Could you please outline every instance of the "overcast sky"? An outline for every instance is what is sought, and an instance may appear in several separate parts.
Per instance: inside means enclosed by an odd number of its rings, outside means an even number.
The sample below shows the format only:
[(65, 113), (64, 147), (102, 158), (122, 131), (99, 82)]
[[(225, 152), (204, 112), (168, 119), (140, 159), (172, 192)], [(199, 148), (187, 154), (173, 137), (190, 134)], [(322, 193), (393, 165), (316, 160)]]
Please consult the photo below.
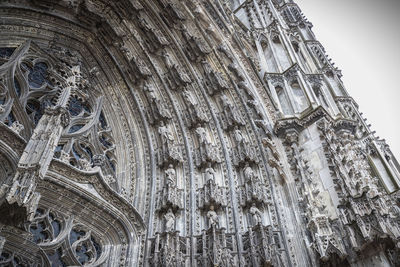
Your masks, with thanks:
[(396, 157), (400, 161), (400, 58), (400, 0), (295, 0), (307, 18), (314, 26), (313, 30), (317, 38), (324, 46), (328, 54), (343, 72), (343, 80), (347, 90), (360, 106), (360, 110), (376, 132), (378, 137), (386, 139)]

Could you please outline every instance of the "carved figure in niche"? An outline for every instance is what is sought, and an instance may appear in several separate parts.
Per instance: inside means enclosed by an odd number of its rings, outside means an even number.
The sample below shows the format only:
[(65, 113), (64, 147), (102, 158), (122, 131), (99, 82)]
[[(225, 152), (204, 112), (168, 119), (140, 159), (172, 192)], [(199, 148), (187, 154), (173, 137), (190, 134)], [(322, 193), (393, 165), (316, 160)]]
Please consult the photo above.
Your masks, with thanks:
[(202, 127), (198, 127), (195, 131), (198, 137), (199, 143), (199, 152), (197, 155), (199, 156), (198, 160), (201, 161), (197, 164), (199, 165), (206, 164), (210, 162), (218, 162), (220, 161), (218, 153), (218, 148), (214, 145), (212, 144), (208, 133), (207, 130)]
[(175, 169), (174, 169), (172, 164), (170, 164), (165, 172), (166, 178), (166, 184), (171, 187), (175, 186), (176, 184), (176, 173)]
[(189, 58), (193, 61), (198, 61), (211, 51), (210, 50), (210, 49), (206, 43), (200, 38), (191, 33), (188, 29), (185, 24), (181, 24), (181, 29), (183, 36), (186, 41), (185, 50)]
[(171, 209), (168, 209), (168, 212), (164, 215), (165, 223), (165, 231), (168, 232), (173, 232), (175, 229), (175, 220), (176, 218), (174, 214)]
[(209, 95), (213, 95), (221, 92), (229, 88), (229, 86), (227, 82), (221, 73), (214, 70), (209, 63), (205, 60), (201, 62), (206, 76), (206, 89)]
[(259, 224), (262, 224), (262, 214), (260, 210), (256, 207), (254, 203), (253, 203), (250, 209), (250, 213), (252, 216), (253, 225), (255, 226)]
[(191, 79), (189, 75), (185, 72), (185, 70), (178, 65), (171, 57), (168, 52), (164, 51), (163, 50), (162, 54), (165, 64), (168, 70), (166, 80), (170, 89), (175, 90), (180, 90), (184, 88), (187, 84), (191, 83)]
[(223, 109), (223, 114), (227, 124), (225, 128), (228, 128), (233, 126), (234, 125), (243, 125), (243, 123), (240, 115), (237, 110), (229, 100), (227, 96), (226, 95), (222, 95), (220, 98)]
[(171, 57), (168, 52), (164, 51), (162, 52), (162, 56), (164, 60), (164, 62), (165, 64), (168, 69), (173, 68), (171, 67), (175, 66), (175, 64), (171, 58)]
[(214, 169), (209, 165), (207, 169), (206, 167), (205, 174), (205, 181), (208, 182), (210, 180), (215, 181), (215, 177), (216, 173)]
[(211, 204), (210, 209), (207, 213), (207, 217), (209, 220), (209, 226), (211, 227), (215, 227), (215, 228), (219, 226), (219, 218), (217, 214), (214, 210), (214, 206), (212, 205)]
[(201, 127), (199, 127), (196, 129), (196, 133), (198, 136), (200, 145), (205, 147), (206, 149), (210, 144), (211, 146), (211, 141), (209, 137), (207, 132), (206, 132), (205, 128)]
[(140, 16), (137, 20), (139, 24), (140, 28), (141, 28), (145, 31), (148, 32), (152, 31), (152, 28), (148, 22), (144, 17)]
[(191, 119), (191, 126), (194, 126), (204, 122), (209, 121), (208, 120), (205, 114), (202, 110), (196, 98), (189, 90), (184, 90), (186, 91), (183, 91), (182, 95), (185, 101), (185, 103), (188, 109), (187, 110)]
[(197, 99), (189, 92), (191, 91), (186, 90), (182, 93), (184, 98), (190, 105), (190, 107), (196, 108), (198, 105)]
[(234, 133), (234, 138), (236, 143), (237, 151), (238, 149), (238, 154), (241, 155), (243, 154), (247, 156), (249, 154), (248, 147), (248, 141), (243, 135), (241, 131), (239, 130), (237, 126), (235, 126)]
[(161, 122), (161, 124), (158, 129), (158, 132), (160, 136), (162, 145), (163, 151), (167, 152), (170, 146), (174, 141), (174, 138), (169, 128), (163, 123), (165, 122)]
[(255, 175), (253, 169), (249, 166), (247, 165), (244, 170), (244, 173), (245, 181), (248, 182), (252, 181), (255, 177)]
[(150, 106), (151, 112), (152, 110), (153, 123), (162, 119), (167, 119), (171, 118), (170, 112), (164, 106), (161, 102), (155, 91), (154, 85), (152, 84), (146, 84), (143, 89), (146, 93)]
[(159, 158), (158, 157), (160, 167), (167, 166), (173, 162), (180, 162), (183, 160), (182, 157), (182, 152), (179, 144), (176, 143), (176, 140), (173, 134), (170, 129), (170, 125), (165, 125), (163, 121), (161, 121), (158, 131), (160, 138), (161, 143), (158, 150), (158, 154)]

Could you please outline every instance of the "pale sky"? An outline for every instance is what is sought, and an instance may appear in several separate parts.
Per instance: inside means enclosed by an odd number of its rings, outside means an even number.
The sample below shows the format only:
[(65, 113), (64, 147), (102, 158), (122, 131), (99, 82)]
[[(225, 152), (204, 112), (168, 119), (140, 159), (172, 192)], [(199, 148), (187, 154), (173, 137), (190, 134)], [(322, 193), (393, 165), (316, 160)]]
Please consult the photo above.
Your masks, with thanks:
[(386, 139), (396, 157), (400, 162), (400, 69), (399, 65), (400, 61), (400, 0), (295, 0), (307, 18), (314, 26), (313, 30), (317, 38), (325, 48), (328, 54), (343, 73), (343, 80), (347, 90), (360, 106), (360, 110), (376, 132), (376, 136)]

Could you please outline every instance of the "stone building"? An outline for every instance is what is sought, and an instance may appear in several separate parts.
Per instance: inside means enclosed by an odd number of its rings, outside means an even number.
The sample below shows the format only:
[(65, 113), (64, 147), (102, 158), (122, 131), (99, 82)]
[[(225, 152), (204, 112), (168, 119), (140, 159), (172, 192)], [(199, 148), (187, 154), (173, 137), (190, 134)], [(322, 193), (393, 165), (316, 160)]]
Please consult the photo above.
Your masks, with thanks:
[(386, 143), (375, 136), (342, 83), (340, 70), (334, 66), (311, 30), (312, 25), (292, 0), (0, 0), (0, 266), (310, 266), (399, 266), (400, 231), (399, 206), (400, 167)]

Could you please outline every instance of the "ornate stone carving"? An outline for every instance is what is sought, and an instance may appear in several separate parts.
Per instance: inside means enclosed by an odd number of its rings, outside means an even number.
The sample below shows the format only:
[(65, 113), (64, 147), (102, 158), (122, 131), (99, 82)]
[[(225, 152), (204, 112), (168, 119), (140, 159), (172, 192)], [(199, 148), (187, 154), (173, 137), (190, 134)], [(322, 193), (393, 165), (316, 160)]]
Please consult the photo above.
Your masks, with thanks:
[(235, 143), (235, 149), (233, 152), (233, 161), (234, 165), (239, 166), (245, 164), (258, 162), (257, 158), (256, 157), (256, 151), (255, 147), (251, 146), (249, 142), (246, 137), (244, 137), (242, 133), (236, 125), (233, 131), (232, 130), (233, 139)]
[(208, 132), (205, 128), (201, 127), (197, 127), (199, 128), (196, 128), (195, 132), (197, 136), (199, 144), (198, 150), (196, 154), (196, 163), (198, 167), (204, 166), (209, 164), (210, 163), (212, 164), (220, 162), (219, 151), (217, 146), (211, 142), (211, 140)]
[(218, 94), (229, 88), (229, 86), (222, 74), (214, 70), (211, 66), (207, 61), (203, 61), (202, 64), (205, 74), (206, 78), (205, 83), (205, 87), (208, 94), (212, 96), (213, 95)]
[[(399, 209), (400, 167), (383, 140), (379, 140), (359, 113), (357, 105), (347, 94), (340, 79), (341, 73), (332, 63), (310, 30), (311, 26), (293, 1), (253, 1), (165, 0), (143, 1), (132, 0), (106, 1), (82, 0), (0, 1), (0, 210), (0, 265), (47, 266), (148, 266), (296, 266), (399, 265), (400, 232)], [(314, 104), (300, 107), (307, 99)], [(290, 112), (277, 111), (285, 105)]]
[(155, 52), (159, 49), (165, 46), (169, 45), (169, 42), (161, 30), (151, 24), (150, 20), (148, 19), (144, 16), (139, 16), (138, 21), (137, 19), (140, 28), (145, 32), (146, 40), (146, 44), (150, 51)]
[(243, 169), (243, 175), (244, 179), (243, 184), (241, 188), (239, 196), (240, 196), (240, 204), (244, 207), (251, 206), (255, 203), (262, 204), (268, 204), (269, 202), (267, 195), (267, 189), (266, 187), (255, 173), (252, 167), (247, 164)]
[(222, 95), (220, 98), (220, 102), (222, 109), (221, 114), (220, 112), (223, 128), (226, 130), (230, 130), (234, 128), (236, 126), (240, 126), (244, 125), (244, 122), (239, 112), (226, 95)]
[(203, 57), (211, 52), (211, 51), (210, 47), (206, 44), (206, 42), (199, 37), (193, 35), (186, 26), (185, 24), (181, 24), (181, 31), (184, 39), (186, 40), (185, 51), (187, 54), (189, 59), (193, 61), (197, 62), (201, 61)]
[(216, 184), (215, 177), (216, 173), (212, 167), (209, 167), (205, 169), (204, 175), (205, 179), (205, 183), (203, 187), (198, 189), (197, 196), (197, 206), (201, 209), (205, 210), (210, 209), (212, 205), (212, 211), (217, 210), (222, 207), (225, 207), (227, 203), (226, 198), (225, 192), (225, 188), (220, 186)]
[(188, 123), (188, 127), (192, 128), (203, 125), (204, 124), (209, 121), (209, 120), (206, 114), (196, 98), (189, 90), (186, 90), (182, 92), (182, 96), (185, 101), (185, 104), (187, 108), (187, 112), (186, 116)]
[(176, 178), (176, 171), (171, 163), (168, 168), (165, 172), (165, 176), (164, 183), (162, 190), (158, 192), (157, 201), (157, 210), (162, 211), (169, 210), (171, 209), (175, 211), (183, 208), (183, 190), (178, 188)]
[(160, 139), (160, 146), (158, 152), (158, 161), (160, 166), (164, 166), (166, 164), (174, 163), (182, 161), (182, 157), (181, 146), (176, 142), (175, 138), (171, 132), (169, 124), (165, 125), (162, 121), (160, 125), (158, 128), (158, 132)]
[(165, 64), (168, 70), (166, 74), (165, 73), (165, 77), (170, 89), (175, 90), (183, 90), (186, 86), (192, 82), (191, 78), (190, 77), (184, 69), (180, 66), (173, 60), (168, 52), (163, 51), (162, 54)]
[(150, 123), (155, 124), (161, 121), (166, 121), (170, 119), (171, 119), (171, 115), (169, 111), (158, 95), (156, 93), (155, 88), (153, 84), (146, 84), (143, 89), (145, 91), (149, 104), (148, 116), (149, 118)]

